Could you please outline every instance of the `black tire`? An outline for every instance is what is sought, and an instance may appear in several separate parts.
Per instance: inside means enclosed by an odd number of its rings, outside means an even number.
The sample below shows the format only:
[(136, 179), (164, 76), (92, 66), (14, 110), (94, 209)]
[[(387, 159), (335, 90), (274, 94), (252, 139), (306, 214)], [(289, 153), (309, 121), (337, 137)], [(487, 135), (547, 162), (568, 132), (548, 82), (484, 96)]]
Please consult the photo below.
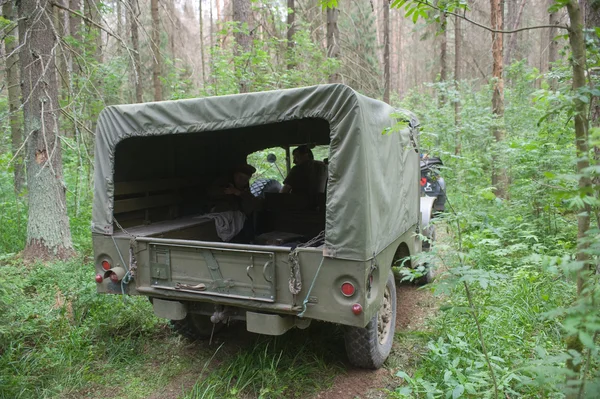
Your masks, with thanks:
[(186, 338), (192, 340), (198, 340), (209, 339), (212, 334), (216, 334), (218, 332), (224, 327), (224, 323), (219, 323), (215, 324), (210, 321), (210, 316), (191, 313), (188, 313), (184, 319), (180, 320), (171, 320), (171, 325), (174, 331)]
[(394, 274), (390, 271), (384, 292), (382, 304), (378, 312), (370, 321), (367, 326), (363, 328), (355, 327), (347, 327), (344, 336), (346, 350), (350, 363), (360, 368), (373, 369), (377, 369), (381, 367), (391, 352), (394, 337), (396, 318), (396, 291)]

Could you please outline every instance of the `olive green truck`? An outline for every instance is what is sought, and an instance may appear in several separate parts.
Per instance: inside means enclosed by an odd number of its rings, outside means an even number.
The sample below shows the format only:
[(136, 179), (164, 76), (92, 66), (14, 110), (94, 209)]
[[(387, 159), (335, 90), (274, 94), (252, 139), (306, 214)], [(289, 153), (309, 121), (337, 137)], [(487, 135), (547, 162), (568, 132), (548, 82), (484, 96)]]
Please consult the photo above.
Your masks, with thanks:
[[(344, 85), (336, 84), (235, 95), (106, 107), (98, 118), (95, 147), (95, 178), (92, 230), (97, 289), (99, 293), (149, 296), (157, 316), (171, 320), (176, 330), (189, 337), (208, 337), (232, 320), (244, 320), (249, 332), (279, 336), (294, 327), (306, 328), (313, 319), (344, 325), (348, 360), (358, 367), (379, 368), (391, 352), (396, 318), (396, 288), (391, 266), (422, 251), (420, 235), (425, 233), (432, 204), (420, 205), (418, 130), (416, 121), (408, 112), (399, 112), (385, 103), (361, 95)], [(283, 147), (289, 156), (289, 148), (306, 143), (329, 146), (326, 183), (311, 203), (303, 203), (292, 194), (267, 193), (260, 208), (248, 220), (255, 238), (247, 242), (226, 242), (219, 236), (218, 220), (202, 217), (211, 211), (206, 192), (212, 181), (235, 165), (246, 162), (248, 155), (265, 149)]]

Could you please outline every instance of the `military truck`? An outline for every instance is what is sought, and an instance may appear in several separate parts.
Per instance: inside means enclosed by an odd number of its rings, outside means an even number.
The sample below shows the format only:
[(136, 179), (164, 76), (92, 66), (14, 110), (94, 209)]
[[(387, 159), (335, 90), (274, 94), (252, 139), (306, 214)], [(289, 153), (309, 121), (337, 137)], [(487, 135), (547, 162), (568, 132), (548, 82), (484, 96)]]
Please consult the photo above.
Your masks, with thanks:
[[(391, 266), (421, 251), (420, 235), (426, 227), (421, 224), (417, 120), (407, 112), (400, 112), (382, 102), (361, 95), (345, 85), (335, 84), (293, 89), (215, 97), (105, 107), (98, 118), (95, 147), (95, 178), (92, 230), (97, 289), (99, 293), (149, 296), (157, 316), (171, 320), (175, 329), (191, 338), (210, 337), (231, 320), (244, 320), (248, 331), (277, 336), (292, 328), (305, 328), (315, 319), (345, 326), (345, 341), (349, 362), (363, 368), (379, 368), (391, 351), (396, 319), (396, 288)], [(244, 243), (226, 242), (219, 237), (215, 220), (201, 217), (208, 212), (205, 193), (213, 180), (234, 165), (246, 162), (248, 154), (268, 148), (284, 148), (289, 156), (290, 147), (303, 143), (329, 146), (326, 184), (309, 207), (292, 194), (267, 193), (261, 209), (251, 216), (257, 239)]]

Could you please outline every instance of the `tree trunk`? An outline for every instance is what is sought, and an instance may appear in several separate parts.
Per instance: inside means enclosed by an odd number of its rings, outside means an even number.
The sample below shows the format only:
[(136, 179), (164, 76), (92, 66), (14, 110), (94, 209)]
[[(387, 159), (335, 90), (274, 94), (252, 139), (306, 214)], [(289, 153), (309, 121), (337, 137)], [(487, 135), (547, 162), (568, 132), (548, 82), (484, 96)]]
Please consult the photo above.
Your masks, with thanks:
[[(514, 33), (510, 35), (509, 44), (506, 51), (504, 62), (509, 65), (512, 60), (511, 57), (512, 53), (515, 49), (517, 44), (518, 33)], [(522, 14), (525, 6), (526, 0), (521, 0), (521, 2), (515, 17), (514, 16), (514, 20), (509, 20), (513, 24), (508, 26), (513, 30), (516, 30), (519, 26)], [(513, 0), (513, 9), (515, 4)]]
[(292, 54), (294, 46), (295, 22), (295, 0), (287, 0), (287, 6), (288, 10), (287, 15), (287, 42), (288, 58), (287, 69), (293, 69), (295, 65), (291, 60), (293, 58)]
[[(9, 120), (11, 132), (14, 175), (14, 189), (17, 196), (21, 194), (24, 188), (25, 184), (24, 157), (25, 151), (22, 147), (23, 141), (22, 117), (20, 109), (20, 86), (18, 70), (19, 66), (18, 64), (19, 58), (16, 51), (18, 37), (16, 36), (16, 28), (11, 32), (6, 34), (5, 43), (5, 50), (6, 56), (5, 60), (6, 76), (6, 80), (8, 88)], [(3, 6), (3, 17), (14, 24), (14, 19), (13, 1), (9, 0)]]
[[(77, 43), (81, 43), (82, 39), (81, 34), (81, 26), (82, 22), (81, 17), (71, 12), (69, 15), (69, 31), (70, 35)], [(80, 74), (80, 63), (83, 61), (79, 58), (81, 53), (78, 46), (72, 46), (73, 50), (70, 56), (71, 83), (73, 83), (74, 77)], [(69, 7), (71, 10), (81, 12), (81, 0), (69, 0)], [(73, 91), (74, 87), (73, 86), (69, 89)]]
[(143, 95), (143, 90), (141, 72), (141, 65), (139, 43), (138, 23), (139, 11), (137, 7), (137, 0), (129, 0), (130, 12), (130, 25), (132, 46), (133, 60), (135, 95), (135, 102), (139, 103), (143, 103), (142, 93)]
[[(570, 21), (569, 38), (572, 54), (571, 62), (573, 75), (573, 81), (572, 88), (574, 93), (586, 85), (585, 69), (586, 65), (586, 51), (583, 30), (583, 19), (580, 7), (577, 0), (570, 0), (566, 5)], [(582, 193), (590, 191), (592, 184), (591, 179), (583, 174), (584, 170), (589, 167), (588, 152), (588, 136), (589, 122), (587, 118), (587, 105), (576, 96), (574, 101), (576, 114), (574, 118), (576, 151), (577, 155), (577, 170), (580, 175), (579, 182), (579, 188)], [(589, 245), (584, 240), (590, 227), (590, 206), (586, 203), (583, 209), (579, 210), (577, 217), (578, 223), (578, 235), (576, 260), (583, 265), (577, 273), (577, 293), (579, 297), (583, 296), (590, 265), (589, 258), (586, 252)], [(567, 349), (582, 352), (583, 346), (577, 334), (567, 338)], [(574, 364), (570, 358), (567, 362), (567, 367), (578, 375), (582, 364)], [(573, 394), (566, 396), (573, 398), (580, 396)], [(577, 380), (576, 376), (569, 379)]]
[[(444, 83), (447, 79), (447, 18), (445, 14), (442, 14), (440, 18), (441, 39), (440, 44), (440, 81)], [(440, 105), (443, 106), (446, 104), (446, 96), (443, 91), (440, 97)]]
[(199, 6), (199, 30), (200, 34), (199, 41), (200, 39), (201, 61), (202, 83), (203, 87), (206, 86), (206, 70), (205, 53), (204, 36), (203, 13), (203, 9), (202, 4), (203, 0), (198, 0)]
[[(335, 8), (327, 8), (327, 58), (333, 58), (338, 59), (340, 54), (339, 37), (339, 31), (337, 23), (338, 18), (339, 14), (339, 9)], [(329, 83), (341, 83), (341, 78), (339, 73), (335, 72), (329, 76)]]
[[(95, 25), (86, 21), (87, 28), (95, 44), (95, 52), (94, 52), (96, 61), (101, 64), (103, 60), (103, 54), (102, 31)], [(98, 25), (101, 25), (101, 19), (97, 0), (85, 0), (84, 6), (85, 10), (85, 16), (90, 20), (94, 22)]]
[(390, 102), (390, 30), (389, 11), (390, 5), (389, 0), (383, 0), (383, 24), (384, 52), (384, 90), (383, 101), (389, 104)]
[[(234, 34), (236, 45), (235, 55), (239, 57), (240, 56), (246, 54), (250, 51), (250, 38), (249, 34), (250, 30), (248, 26), (248, 18), (250, 14), (250, 0), (232, 0), (233, 14), (233, 19), (237, 24), (237, 28)], [(239, 77), (239, 93), (247, 93), (249, 90), (248, 83), (242, 71)]]
[(152, 35), (152, 40), (151, 45), (153, 57), (153, 77), (154, 97), (154, 101), (162, 101), (163, 97), (162, 90), (162, 84), (160, 80), (162, 65), (162, 61), (160, 51), (160, 23), (158, 5), (158, 0), (151, 0)]
[[(548, 39), (548, 71), (552, 70), (553, 63), (555, 63), (558, 59), (558, 43), (556, 39), (557, 33), (558, 33), (556, 28), (550, 28), (548, 31), (549, 36)], [(549, 14), (549, 25), (559, 25), (559, 16), (557, 12)], [(550, 87), (553, 91), (557, 90), (557, 85), (558, 83), (556, 78), (551, 78), (549, 81)], [(556, 0), (547, 0), (547, 7), (552, 6)]]
[[(492, 156), (492, 184), (495, 188), (495, 193), (498, 198), (507, 198), (508, 182), (506, 167), (502, 159), (504, 154), (499, 145), (505, 140), (504, 119), (504, 93), (503, 70), (503, 34), (499, 33), (492, 33), (492, 49), (493, 65), (492, 72), (493, 82), (492, 111), (495, 117), (495, 121), (493, 129), (493, 134), (497, 145)], [(503, 24), (503, 11), (501, 5), (501, 0), (491, 0), (491, 27), (495, 30), (502, 30)]]
[[(583, 9), (584, 25), (589, 34), (588, 40), (594, 43), (596, 49), (600, 48), (600, 39), (597, 34), (593, 34), (594, 30), (600, 28), (600, 2), (591, 0), (583, 0), (580, 4)], [(600, 127), (600, 98), (597, 96), (593, 96), (592, 99), (590, 111), (590, 122), (593, 127)], [(589, 74), (598, 78), (600, 74), (600, 68), (597, 67), (589, 69)], [(595, 147), (596, 157), (596, 161), (600, 161), (600, 150)]]
[(461, 106), (459, 86), (460, 79), (462, 78), (460, 64), (461, 59), (462, 41), (461, 19), (459, 16), (455, 16), (455, 47), (454, 70), (454, 78), (456, 97), (454, 100), (454, 109), (455, 131), (455, 155), (460, 155), (462, 150), (462, 137), (461, 133), (462, 129), (461, 116)]
[(20, 57), (23, 98), (27, 99), (24, 104), (25, 131), (27, 138), (27, 171), (29, 200), (27, 240), (23, 255), (28, 260), (67, 259), (73, 255), (73, 249), (66, 206), (65, 188), (62, 173), (61, 146), (58, 136), (58, 85), (55, 67), (56, 36), (52, 30), (52, 10), (48, 0), (21, 0), (19, 4), (19, 31), (21, 50)]
[[(56, 57), (57, 71), (60, 83), (59, 86), (61, 99), (66, 100), (70, 87), (70, 80), (68, 70), (67, 54), (62, 46), (58, 46), (56, 53)], [(58, 40), (61, 41), (69, 34), (67, 24), (65, 19), (68, 18), (65, 13), (64, 10), (58, 7), (53, 7), (54, 17), (54, 30), (58, 36)], [(63, 0), (56, 0), (56, 3), (60, 6), (65, 7), (69, 4), (67, 0), (66, 4)]]

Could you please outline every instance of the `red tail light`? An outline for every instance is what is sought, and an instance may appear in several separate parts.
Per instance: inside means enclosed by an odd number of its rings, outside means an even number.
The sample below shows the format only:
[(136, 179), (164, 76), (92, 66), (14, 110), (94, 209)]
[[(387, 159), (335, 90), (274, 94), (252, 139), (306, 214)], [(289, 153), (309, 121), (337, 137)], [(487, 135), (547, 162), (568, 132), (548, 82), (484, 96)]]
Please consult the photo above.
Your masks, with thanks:
[(112, 272), (111, 272), (109, 277), (112, 282), (117, 283), (119, 281), (119, 277), (116, 273)]
[(346, 282), (342, 284), (341, 289), (343, 295), (347, 297), (348, 297), (352, 296), (355, 292), (355, 288), (353, 284), (349, 282)]
[(109, 270), (111, 269), (111, 265), (107, 260), (103, 260), (101, 263), (102, 268), (105, 270)]
[(98, 283), (102, 283), (104, 279), (103, 275), (101, 274), (97, 274), (95, 277), (95, 281)]
[(360, 315), (362, 313), (362, 309), (363, 310), (361, 305), (357, 303), (352, 306), (352, 312), (356, 315)]

